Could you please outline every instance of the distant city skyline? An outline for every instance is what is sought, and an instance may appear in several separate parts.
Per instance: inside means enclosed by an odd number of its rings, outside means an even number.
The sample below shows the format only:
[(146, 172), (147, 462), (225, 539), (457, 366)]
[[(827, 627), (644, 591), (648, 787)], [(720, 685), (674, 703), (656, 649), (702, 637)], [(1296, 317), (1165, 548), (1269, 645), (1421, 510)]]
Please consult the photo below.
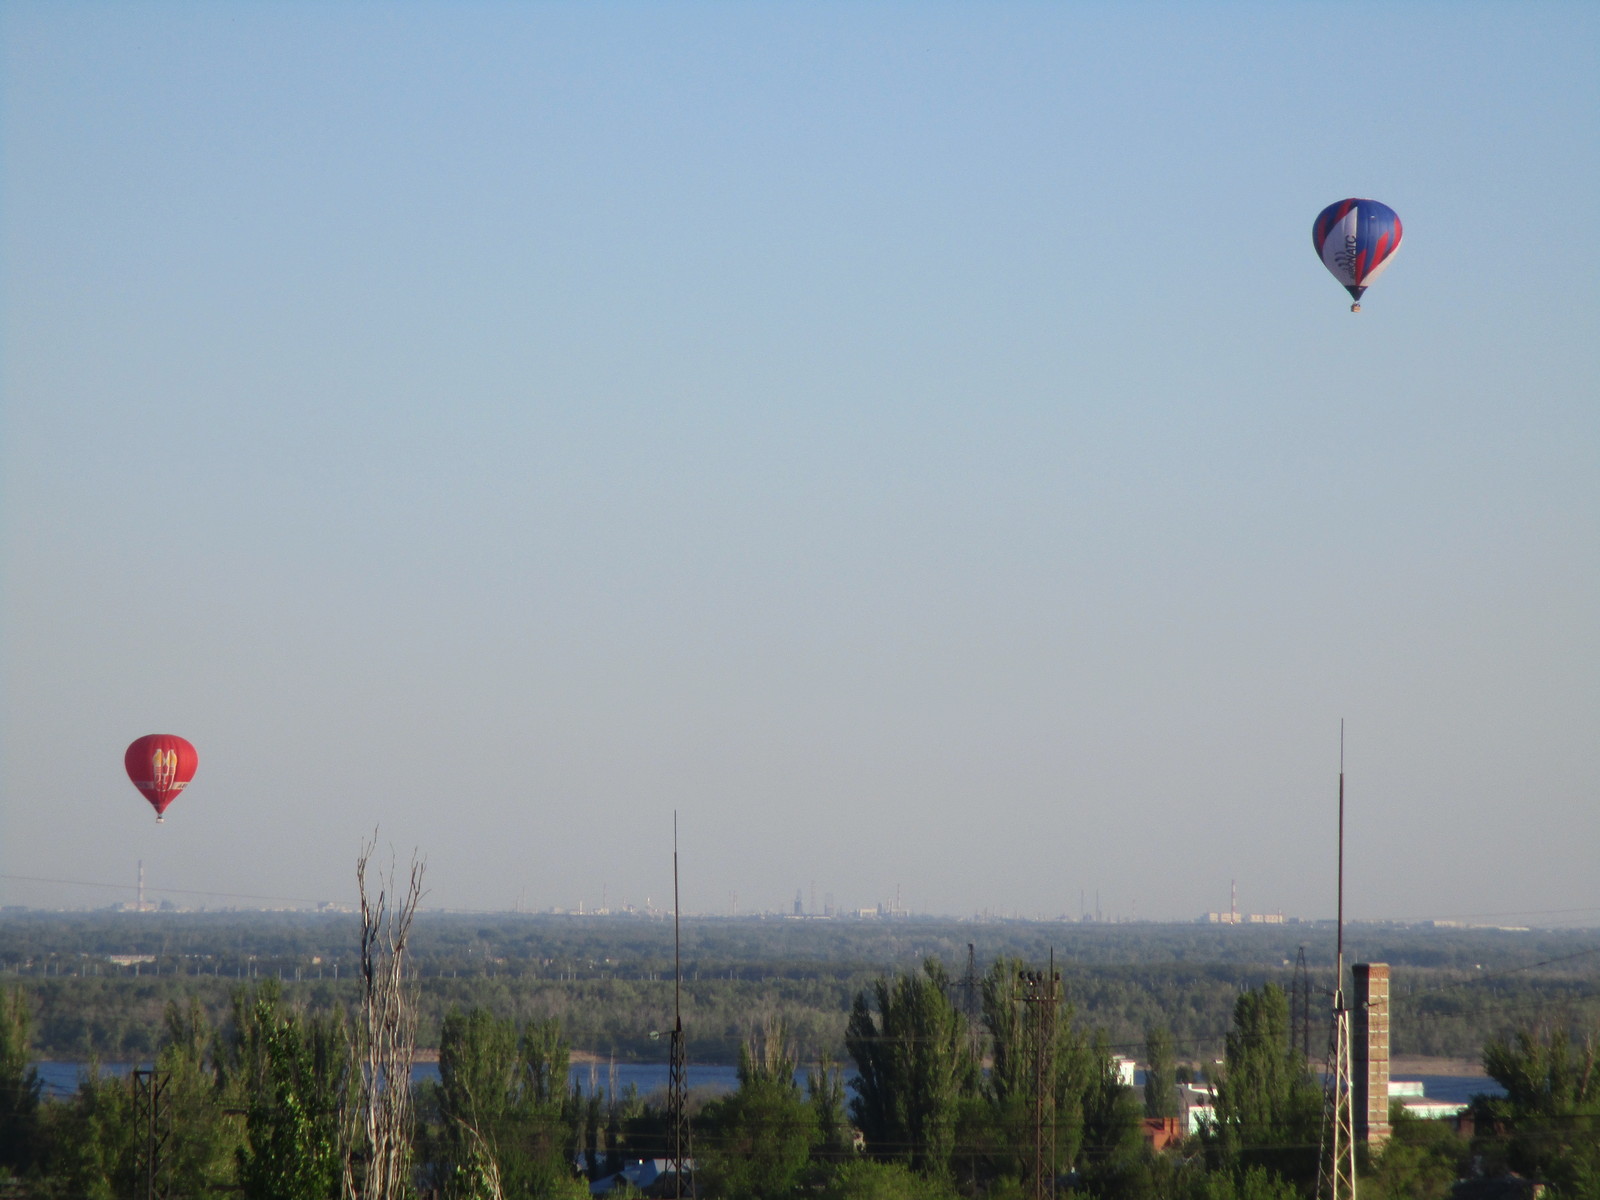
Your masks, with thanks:
[[(1048, 924), (1195, 924), (1255, 926), (1333, 925), (1332, 917), (1305, 917), (1280, 910), (1255, 910), (1247, 906), (1207, 909), (1195, 914), (1142, 915), (1136, 912), (1107, 912), (1094, 906), (1057, 912), (986, 909), (963, 913), (896, 909), (894, 900), (841, 905), (831, 900), (816, 909), (740, 909), (735, 895), (722, 910), (684, 910), (684, 919), (763, 919), (874, 920), (924, 919), (978, 923), (1032, 922)], [(251, 912), (356, 913), (355, 897), (337, 899), (202, 892), (148, 885), (148, 897), (140, 900), (140, 884), (100, 884), (84, 881), (49, 880), (24, 876), (2, 876), (0, 883), (113, 894), (130, 893), (135, 899), (95, 902), (3, 906), (12, 910), (69, 912), (142, 911), (195, 913)], [(618, 900), (541, 907), (467, 908), (423, 904), (420, 911), (438, 914), (486, 913), (499, 915), (671, 918), (671, 904), (647, 896), (641, 901), (623, 895)], [(1586, 910), (1558, 910), (1551, 912), (1529, 912), (1530, 924), (1509, 925), (1485, 919), (1498, 914), (1479, 914), (1451, 917), (1370, 917), (1350, 920), (1351, 925), (1395, 924), (1509, 930), (1537, 928), (1600, 928), (1600, 917)], [(219, 902), (259, 900), (257, 905)]]

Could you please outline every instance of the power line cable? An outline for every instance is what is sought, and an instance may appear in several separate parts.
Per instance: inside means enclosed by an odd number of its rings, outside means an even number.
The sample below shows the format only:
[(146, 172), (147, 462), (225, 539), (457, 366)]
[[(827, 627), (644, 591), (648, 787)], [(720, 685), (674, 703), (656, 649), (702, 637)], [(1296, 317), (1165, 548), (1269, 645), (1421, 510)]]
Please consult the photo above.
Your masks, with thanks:
[[(264, 900), (314, 905), (328, 902), (325, 900), (312, 900), (301, 897), (290, 897), (179, 888), (148, 888), (151, 893), (209, 896), (226, 898)], [(137, 885), (103, 883), (95, 881), (73, 880), (0, 873), (0, 880), (16, 881), (97, 888), (98, 889), (137, 893)]]

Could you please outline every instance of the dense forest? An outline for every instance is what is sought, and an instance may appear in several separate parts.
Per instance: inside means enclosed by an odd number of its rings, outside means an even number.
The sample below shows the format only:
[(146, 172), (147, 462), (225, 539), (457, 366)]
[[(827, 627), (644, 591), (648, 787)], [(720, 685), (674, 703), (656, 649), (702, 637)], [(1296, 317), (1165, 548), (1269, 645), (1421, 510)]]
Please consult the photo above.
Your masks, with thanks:
[[(1292, 994), (1303, 949), (1317, 1022), (1309, 1040), (1315, 1053), (1325, 1042), (1334, 930), (1328, 925), (1242, 926), (749, 918), (685, 920), (683, 927), (684, 1017), (694, 1061), (733, 1064), (752, 1028), (782, 1019), (804, 1063), (843, 1056), (851, 1000), (875, 978), (935, 959), (962, 989), (970, 957), (980, 965), (1005, 957), (1039, 964), (1053, 959), (1075, 1013), (1119, 1052), (1139, 1058), (1146, 1028), (1169, 1028), (1180, 1060), (1201, 1064), (1220, 1057), (1237, 996), (1269, 982)], [(288, 1003), (313, 1011), (349, 1005), (354, 995), (356, 917), (350, 914), (0, 912), (0, 982), (24, 987), (33, 1010), (33, 1048), (38, 1057), (65, 1061), (142, 1062), (155, 1055), (168, 1003), (195, 999), (211, 1022), (223, 1021), (241, 984), (278, 980)], [(670, 922), (637, 917), (422, 914), (417, 919), (412, 947), (422, 1047), (433, 1052), (447, 1012), (482, 1008), (514, 1022), (556, 1018), (577, 1051), (626, 1060), (664, 1061), (663, 1031), (671, 1026), (673, 941)], [(1600, 1024), (1600, 931), (1533, 931), (1358, 925), (1347, 928), (1347, 960), (1387, 961), (1393, 968), (1393, 1047), (1396, 1054), (1478, 1059), (1488, 1040), (1553, 1015), (1577, 1024)]]
[[(1197, 1073), (1178, 1064), (1172, 1030), (1158, 1023), (1144, 1029), (1145, 1087), (1125, 1087), (1106, 1031), (1092, 1027), (1063, 995), (1056, 973), (1002, 955), (968, 982), (937, 960), (874, 978), (849, 998), (842, 1063), (822, 1053), (800, 1083), (802, 1055), (785, 1017), (751, 1013), (737, 1052), (737, 1089), (725, 1095), (689, 1094), (681, 1143), (668, 1098), (570, 1084), (571, 1046), (559, 1017), (512, 1018), (480, 1005), (451, 1008), (437, 1025), (438, 1080), (396, 1090), (365, 1065), (377, 1031), (371, 974), (351, 1004), (324, 979), (321, 1001), (303, 981), (299, 1001), (274, 977), (234, 982), (226, 1013), (214, 1020), (199, 995), (222, 980), (172, 974), (149, 1074), (107, 1075), (90, 1068), (70, 1097), (45, 1098), (31, 1064), (34, 990), (19, 982), (0, 987), (0, 1193), (18, 1200), (240, 1194), (247, 1200), (573, 1200), (590, 1194), (699, 1196), (707, 1200), (1021, 1200), (1022, 1196), (1071, 1195), (1104, 1200), (1299, 1200), (1318, 1191), (1323, 1091), (1292, 1033), (1289, 996), (1272, 981), (1236, 993), (1217, 1060), (1204, 1067), (1215, 1114), (1188, 1137), (1160, 1146), (1149, 1131), (1176, 1131), (1177, 1083)], [(1600, 1197), (1600, 1076), (1595, 1029), (1546, 1019), (1485, 1043), (1482, 1061), (1505, 1094), (1477, 1098), (1467, 1127), (1395, 1114), (1393, 1139), (1358, 1161), (1363, 1194), (1392, 1200), (1469, 1195), (1475, 1183), (1537, 1180), (1552, 1200)], [(682, 1150), (688, 1175), (661, 1172)]]

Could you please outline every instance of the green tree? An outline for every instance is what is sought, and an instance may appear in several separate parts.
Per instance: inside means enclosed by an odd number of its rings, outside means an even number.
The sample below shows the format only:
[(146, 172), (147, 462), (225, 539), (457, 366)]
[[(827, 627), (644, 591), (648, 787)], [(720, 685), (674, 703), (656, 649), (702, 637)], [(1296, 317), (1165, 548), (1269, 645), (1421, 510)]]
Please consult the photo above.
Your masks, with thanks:
[(735, 1200), (776, 1200), (793, 1194), (809, 1162), (818, 1129), (816, 1114), (794, 1081), (798, 1062), (784, 1025), (780, 1023), (754, 1035), (741, 1046), (738, 1070), (739, 1087), (733, 1094), (706, 1106), (697, 1143), (698, 1179), (708, 1196)]
[(247, 1200), (334, 1200), (341, 1188), (344, 1158), (340, 1138), (339, 1077), (350, 1059), (341, 1048), (331, 1023), (313, 1024), (281, 1005), (279, 989), (269, 980), (256, 993), (247, 1034), (253, 1055), (260, 1065), (259, 1086), (252, 1092), (246, 1112), (244, 1145), (237, 1152), (240, 1186)]
[[(557, 1019), (534, 1020), (519, 1032), (513, 1023), (480, 1006), (466, 1013), (454, 1009), (443, 1021), (440, 1038), (440, 1080), (431, 1095), (437, 1130), (425, 1156), (432, 1180), (447, 1196), (464, 1200), (502, 1195), (544, 1197), (570, 1195), (576, 1180), (571, 1164), (580, 1146), (583, 1106), (568, 1087), (569, 1048)], [(598, 1133), (599, 1107), (596, 1103), (595, 1118)]]
[(1593, 1034), (1575, 1047), (1569, 1032), (1559, 1027), (1545, 1030), (1525, 1029), (1517, 1031), (1510, 1040), (1496, 1038), (1485, 1045), (1483, 1059), (1486, 1071), (1506, 1090), (1506, 1104), (1514, 1113), (1554, 1115), (1580, 1110), (1600, 1098), (1600, 1075), (1597, 1071), (1597, 1042)]
[(864, 1160), (856, 1160), (841, 1164), (819, 1193), (820, 1200), (956, 1200), (957, 1194), (947, 1186), (917, 1173), (904, 1164)]
[(1524, 1028), (1508, 1038), (1495, 1038), (1485, 1046), (1483, 1060), (1488, 1074), (1505, 1089), (1505, 1097), (1476, 1097), (1474, 1110), (1481, 1133), (1475, 1145), (1490, 1161), (1551, 1183), (1560, 1197), (1600, 1197), (1600, 1060), (1600, 1040), (1591, 1032), (1577, 1043), (1564, 1027), (1540, 1029)]
[(1217, 1124), (1212, 1143), (1214, 1157), (1229, 1166), (1265, 1166), (1293, 1181), (1304, 1181), (1314, 1177), (1323, 1098), (1300, 1051), (1290, 1045), (1288, 1001), (1281, 987), (1270, 983), (1240, 995), (1235, 1003), (1233, 1026), (1225, 1040), (1225, 1057), (1216, 1097)]
[(438, 1164), (445, 1195), (456, 1200), (484, 1200), (498, 1196), (502, 1190), (500, 1138), (514, 1083), (517, 1063), (517, 1039), (514, 1024), (481, 1007), (466, 1013), (452, 1011), (444, 1020), (440, 1038), (438, 1098), (442, 1125), (442, 1162)]
[(1051, 1022), (1028, 1021), (1029, 1007), (1019, 1002), (1021, 962), (1004, 958), (997, 960), (983, 980), (984, 1023), (989, 1032), (992, 1062), (986, 1085), (992, 1119), (987, 1131), (973, 1130), (973, 1143), (982, 1145), (991, 1177), (1021, 1179), (1032, 1170), (1036, 1073), (1040, 1065), (1040, 1029), (1053, 1026), (1054, 1036), (1043, 1050), (1043, 1070), (1053, 1086), (1053, 1142), (1056, 1158), (1052, 1173), (1083, 1164), (1103, 1165), (1115, 1156), (1136, 1152), (1140, 1147), (1138, 1105), (1130, 1089), (1123, 1085), (1105, 1031), (1097, 1030), (1091, 1037), (1077, 1024), (1072, 1006), (1062, 1003)]
[(1396, 1102), (1391, 1107), (1392, 1135), (1372, 1161), (1370, 1172), (1360, 1180), (1360, 1192), (1371, 1200), (1444, 1200), (1467, 1169), (1470, 1152), (1469, 1144), (1458, 1135), (1451, 1122), (1422, 1119), (1408, 1114), (1401, 1103)]
[(826, 1052), (819, 1056), (816, 1069), (807, 1072), (807, 1093), (816, 1125), (816, 1139), (812, 1155), (822, 1161), (840, 1161), (852, 1152), (852, 1135), (846, 1116), (845, 1086), (841, 1067)]
[(981, 1006), (983, 1023), (990, 1038), (991, 1066), (987, 1078), (987, 1091), (998, 1103), (1030, 1095), (1034, 1070), (1027, 1028), (1018, 999), (1020, 976), (1025, 966), (1019, 959), (1002, 957), (996, 959), (981, 981)]
[(855, 997), (846, 1029), (846, 1046), (858, 1068), (857, 1095), (851, 1103), (852, 1115), (865, 1136), (868, 1151), (879, 1158), (903, 1160), (922, 1172), (943, 1176), (950, 1167), (961, 1095), (977, 1092), (979, 1072), (970, 1048), (965, 1020), (948, 999), (950, 979), (938, 960), (928, 959), (921, 974), (904, 974), (892, 980), (882, 978)]
[(1178, 1112), (1176, 1067), (1172, 1034), (1165, 1025), (1153, 1024), (1146, 1027), (1145, 1036), (1146, 1077), (1144, 1087), (1144, 1115), (1151, 1118), (1164, 1118), (1176, 1116)]
[(129, 1079), (100, 1074), (97, 1064), (91, 1064), (70, 1101), (47, 1104), (41, 1110), (41, 1133), (35, 1171), (42, 1184), (36, 1190), (43, 1196), (71, 1197), (86, 1200), (115, 1200), (133, 1194), (136, 1179), (137, 1137), (134, 1125), (132, 1091)]
[(1080, 1046), (1075, 1057), (1082, 1063), (1083, 1159), (1093, 1164), (1116, 1163), (1138, 1153), (1144, 1147), (1140, 1131), (1142, 1107), (1134, 1089), (1122, 1082), (1118, 1063), (1104, 1029), (1097, 1029), (1085, 1052)]
[(570, 1048), (557, 1018), (532, 1020), (523, 1030), (519, 1043), (518, 1075), (510, 1115), (514, 1126), (515, 1160), (507, 1182), (525, 1194), (536, 1197), (587, 1195), (587, 1188), (577, 1185), (572, 1165), (580, 1144), (581, 1106), (569, 1083)]
[[(1031, 1172), (1039, 1024), (1028, 1020), (1028, 1010), (1019, 1000), (1024, 965), (1019, 959), (1002, 957), (993, 963), (980, 984), (983, 1022), (988, 1034), (992, 1065), (984, 1087), (990, 1107), (987, 1131), (974, 1123), (966, 1132), (970, 1142), (983, 1147), (988, 1175), (1018, 1179)], [(1075, 1163), (1083, 1143), (1084, 1094), (1091, 1074), (1086, 1047), (1074, 1024), (1073, 1008), (1064, 1002), (1053, 1015), (1054, 1037), (1045, 1051), (1044, 1069), (1054, 1088), (1054, 1144), (1058, 1168)]]
[(1196, 1173), (1189, 1180), (1182, 1194), (1183, 1200), (1302, 1200), (1302, 1194), (1294, 1185), (1264, 1166), (1249, 1166), (1236, 1169), (1227, 1169)]
[(592, 1179), (597, 1178), (603, 1167), (604, 1142), (602, 1133), (603, 1095), (597, 1091), (582, 1098), (580, 1102), (580, 1125), (585, 1174)]
[(232, 1185), (243, 1134), (238, 1122), (223, 1110), (243, 1105), (243, 1096), (231, 1095), (223, 1088), (215, 1059), (219, 1044), (218, 1031), (198, 998), (191, 996), (186, 1006), (169, 1000), (163, 1024), (162, 1046), (154, 1065), (163, 1081), (169, 1132), (163, 1153), (169, 1195), (201, 1197)]
[(21, 988), (0, 990), (0, 1173), (20, 1175), (30, 1166), (33, 1155), (41, 1088), (36, 1069), (31, 1064), (31, 1014), (27, 996)]
[[(168, 1003), (155, 1069), (161, 1081), (165, 1112), (162, 1181), (171, 1196), (202, 1196), (233, 1188), (243, 1138), (237, 1121), (223, 1111), (256, 1094), (242, 1085), (225, 1092), (213, 1060), (219, 1043), (215, 1029), (202, 1007), (191, 998), (189, 1006)], [(104, 1076), (92, 1064), (70, 1100), (44, 1105), (40, 1110), (40, 1133), (31, 1194), (104, 1200), (136, 1194), (145, 1132), (135, 1124), (132, 1077)], [(275, 984), (267, 989), (275, 999)]]

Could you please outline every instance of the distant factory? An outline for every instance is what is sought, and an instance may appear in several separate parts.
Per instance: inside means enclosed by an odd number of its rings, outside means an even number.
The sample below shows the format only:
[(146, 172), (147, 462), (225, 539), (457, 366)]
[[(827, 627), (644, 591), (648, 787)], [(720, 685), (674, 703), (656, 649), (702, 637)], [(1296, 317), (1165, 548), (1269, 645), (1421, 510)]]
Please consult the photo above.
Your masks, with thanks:
[(1199, 919), (1199, 923), (1218, 925), (1281, 925), (1289, 923), (1281, 910), (1275, 913), (1240, 913), (1238, 906), (1237, 887), (1236, 882), (1231, 881), (1231, 902), (1229, 911), (1209, 911)]

